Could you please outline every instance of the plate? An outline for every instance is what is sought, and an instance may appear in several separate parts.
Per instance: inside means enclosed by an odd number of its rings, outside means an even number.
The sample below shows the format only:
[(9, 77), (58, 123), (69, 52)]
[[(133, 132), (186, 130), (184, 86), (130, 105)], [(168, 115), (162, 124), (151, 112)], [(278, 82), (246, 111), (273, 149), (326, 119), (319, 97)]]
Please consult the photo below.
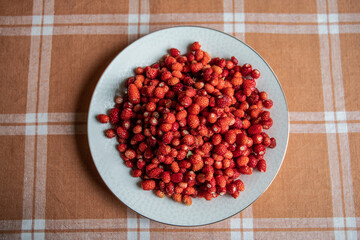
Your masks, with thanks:
[[(138, 213), (150, 219), (163, 223), (180, 226), (198, 226), (217, 222), (230, 217), (238, 213), (254, 202), (269, 186), (279, 171), (286, 151), (289, 134), (289, 120), (286, 100), (280, 84), (271, 68), (261, 56), (248, 45), (229, 35), (219, 31), (207, 28), (206, 27), (176, 27), (164, 29), (144, 36), (128, 46), (115, 58), (103, 73), (94, 91), (91, 101), (88, 117), (88, 138), (92, 156), (97, 169), (103, 180), (110, 190), (126, 205)], [(126, 167), (116, 148), (117, 140), (104, 137), (104, 131), (109, 125), (99, 123), (95, 117), (113, 107), (115, 95), (124, 87), (124, 80), (133, 75), (133, 71), (136, 67), (150, 65), (165, 55), (170, 48), (177, 48), (183, 53), (187, 52), (189, 45), (196, 41), (200, 42), (203, 50), (209, 52), (212, 57), (218, 57), (229, 58), (235, 55), (241, 64), (248, 63), (260, 70), (261, 76), (257, 81), (257, 86), (260, 90), (268, 92), (269, 96), (274, 102), (274, 107), (270, 110), (274, 123), (273, 127), (267, 131), (269, 135), (277, 139), (277, 148), (267, 150), (265, 157), (268, 163), (266, 174), (255, 171), (251, 176), (241, 175), (240, 179), (245, 183), (246, 190), (236, 199), (226, 195), (209, 201), (202, 199), (193, 199), (193, 204), (189, 206), (177, 203), (169, 198), (159, 198), (151, 191), (143, 191), (139, 185), (139, 178), (133, 178), (130, 174), (130, 169)]]

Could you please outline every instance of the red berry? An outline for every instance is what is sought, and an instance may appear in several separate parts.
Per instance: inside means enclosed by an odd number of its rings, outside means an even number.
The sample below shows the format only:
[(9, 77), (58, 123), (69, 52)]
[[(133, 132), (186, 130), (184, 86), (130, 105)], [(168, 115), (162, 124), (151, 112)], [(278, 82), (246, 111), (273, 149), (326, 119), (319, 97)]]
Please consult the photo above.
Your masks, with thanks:
[(254, 69), (253, 71), (252, 69), (251, 76), (253, 79), (258, 79), (260, 76), (260, 71), (256, 69)]
[(271, 144), (270, 142), (269, 148), (275, 148), (276, 146), (276, 139), (274, 138), (270, 138)]
[(194, 42), (191, 46), (191, 48), (190, 46), (191, 51), (195, 51), (201, 48), (201, 46), (199, 42)]
[(140, 103), (140, 94), (139, 90), (135, 84), (130, 84), (128, 87), (128, 92), (129, 100), (132, 104), (136, 104)]
[(146, 180), (142, 182), (142, 186), (143, 190), (153, 190), (155, 188), (156, 184), (154, 180)]
[(118, 108), (114, 108), (110, 110), (109, 115), (109, 119), (111, 124), (116, 124), (119, 120), (119, 114), (120, 110)]
[(177, 57), (180, 56), (180, 51), (179, 50), (175, 48), (171, 48), (169, 52), (171, 53), (169, 54), (173, 57)]
[(97, 117), (98, 121), (101, 123), (108, 123), (109, 121), (109, 117), (107, 115), (103, 114), (99, 114)]
[(273, 101), (269, 99), (270, 100), (264, 100), (263, 102), (263, 106), (268, 109), (272, 108), (273, 104)]
[(105, 133), (106, 137), (111, 138), (115, 137), (116, 135), (115, 131), (113, 130), (115, 129), (109, 129), (105, 130)]
[(260, 172), (266, 172), (266, 167), (267, 169), (266, 165), (266, 161), (264, 159), (260, 159), (258, 162), (257, 167)]
[(263, 131), (263, 129), (262, 125), (258, 124), (254, 125), (253, 125), (248, 129), (248, 133), (252, 135), (259, 134)]

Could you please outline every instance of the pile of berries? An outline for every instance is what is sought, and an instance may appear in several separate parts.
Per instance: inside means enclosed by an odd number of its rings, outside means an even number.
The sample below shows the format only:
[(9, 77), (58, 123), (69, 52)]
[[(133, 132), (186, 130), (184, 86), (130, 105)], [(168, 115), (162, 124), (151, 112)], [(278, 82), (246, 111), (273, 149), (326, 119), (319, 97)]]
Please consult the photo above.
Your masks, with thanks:
[(181, 55), (179, 50), (173, 48), (158, 62), (144, 68), (140, 67), (136, 68), (134, 76), (127, 79), (127, 91), (123, 97), (116, 97), (115, 106), (108, 115), (102, 114), (96, 116), (101, 123), (111, 123), (113, 127), (105, 131), (105, 135), (109, 138), (117, 137), (119, 143), (117, 147), (127, 167), (132, 168), (132, 177), (141, 177), (143, 190), (153, 190), (160, 198), (167, 196), (191, 206), (193, 197), (211, 199), (227, 193), (236, 198), (245, 188), (244, 183), (238, 178), (242, 174), (250, 175), (256, 169), (261, 172), (266, 172), (266, 162), (264, 158), (267, 148), (274, 148), (277, 141), (262, 131), (274, 125), (269, 110), (273, 105), (266, 92), (260, 92), (256, 87), (256, 81), (260, 76), (260, 72), (249, 64), (238, 65), (238, 59), (211, 58), (208, 53), (200, 49), (200, 45), (197, 41), (190, 46), (190, 51), (185, 55)]

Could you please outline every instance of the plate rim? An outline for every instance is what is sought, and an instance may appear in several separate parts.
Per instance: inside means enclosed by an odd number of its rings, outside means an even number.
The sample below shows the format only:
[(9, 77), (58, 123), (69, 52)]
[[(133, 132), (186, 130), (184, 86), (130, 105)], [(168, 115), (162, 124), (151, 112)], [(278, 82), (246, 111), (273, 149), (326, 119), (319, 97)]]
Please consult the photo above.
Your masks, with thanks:
[[(93, 91), (88, 109), (87, 126), (87, 138), (91, 156), (97, 172), (100, 176), (101, 180), (114, 196), (120, 201), (127, 207), (138, 214), (146, 218), (156, 222), (172, 226), (181, 227), (195, 227), (204, 226), (217, 223), (225, 220), (230, 218), (243, 211), (251, 205), (261, 196), (266, 192), (275, 179), (279, 172), (281, 168), (285, 158), (287, 151), (290, 135), (290, 119), (288, 106), (287, 101), (284, 90), (282, 87), (278, 78), (274, 71), (265, 59), (254, 49), (249, 45), (243, 41), (225, 32), (215, 29), (207, 27), (202, 26), (190, 25), (184, 26), (174, 26), (154, 31), (143, 36), (137, 39), (129, 44), (116, 55), (106, 67), (99, 78)], [(93, 98), (96, 91), (105, 74), (109, 67), (119, 55), (132, 45), (140, 40), (145, 38), (153, 34), (175, 28), (201, 28), (217, 32), (228, 36), (238, 41), (246, 46), (251, 50), (258, 56), (259, 56), (269, 69), (275, 78), (277, 83), (281, 90), (281, 92), (285, 101), (285, 105), (287, 114), (287, 137), (283, 156), (282, 157), (281, 162), (274, 176), (268, 185), (261, 194), (248, 205), (242, 209), (231, 215), (222, 219), (215, 221), (207, 223), (194, 225), (182, 225), (170, 223), (163, 222), (159, 221), (140, 213), (136, 211), (128, 205), (123, 202), (111, 189), (108, 184), (104, 180), (94, 159), (93, 155), (93, 151), (90, 144), (89, 132), (90, 130), (89, 126), (89, 122), (92, 116), (90, 116), (90, 110), (93, 103)]]

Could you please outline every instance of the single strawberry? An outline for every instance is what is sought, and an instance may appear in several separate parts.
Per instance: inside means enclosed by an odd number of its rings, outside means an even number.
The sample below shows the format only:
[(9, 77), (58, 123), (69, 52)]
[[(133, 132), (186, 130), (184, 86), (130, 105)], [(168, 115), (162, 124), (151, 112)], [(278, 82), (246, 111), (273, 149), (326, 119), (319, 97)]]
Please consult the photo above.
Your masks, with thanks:
[(97, 118), (100, 123), (108, 123), (109, 121), (109, 117), (107, 115), (103, 114), (99, 114), (98, 116), (97, 114)]
[(230, 96), (226, 95), (221, 95), (216, 98), (216, 106), (223, 109), (223, 108), (228, 107), (231, 105), (232, 100)]
[(140, 103), (140, 94), (139, 90), (135, 84), (130, 84), (128, 87), (128, 94), (129, 100), (132, 104), (136, 104)]
[(143, 190), (153, 190), (155, 188), (156, 184), (154, 180), (146, 180), (142, 182), (142, 186)]
[(110, 110), (109, 115), (109, 119), (111, 124), (115, 124), (119, 122), (119, 114), (120, 110), (118, 108), (114, 108)]

